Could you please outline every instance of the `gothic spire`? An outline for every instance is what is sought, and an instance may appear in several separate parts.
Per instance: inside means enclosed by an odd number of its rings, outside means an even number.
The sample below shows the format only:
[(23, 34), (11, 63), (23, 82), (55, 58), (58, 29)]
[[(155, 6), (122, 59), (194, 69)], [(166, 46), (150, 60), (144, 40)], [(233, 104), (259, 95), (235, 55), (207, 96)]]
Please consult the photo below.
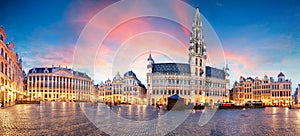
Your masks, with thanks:
[(192, 33), (190, 39), (191, 40), (202, 39), (202, 24), (201, 15), (198, 7), (196, 7), (196, 11), (193, 22), (192, 27)]
[(197, 5), (196, 10), (195, 16), (193, 22), (193, 27), (201, 26), (202, 28), (202, 24), (200, 12), (198, 7)]
[(150, 61), (155, 61), (152, 59), (151, 52), (150, 50), (149, 56), (147, 60)]
[[(201, 15), (198, 7), (197, 5), (194, 18), (192, 26), (192, 33), (190, 35), (190, 43), (189, 54), (190, 56), (189, 61), (196, 55), (203, 57), (202, 59), (206, 59), (206, 45), (204, 40), (202, 24)], [(199, 59), (201, 58), (197, 58)]]

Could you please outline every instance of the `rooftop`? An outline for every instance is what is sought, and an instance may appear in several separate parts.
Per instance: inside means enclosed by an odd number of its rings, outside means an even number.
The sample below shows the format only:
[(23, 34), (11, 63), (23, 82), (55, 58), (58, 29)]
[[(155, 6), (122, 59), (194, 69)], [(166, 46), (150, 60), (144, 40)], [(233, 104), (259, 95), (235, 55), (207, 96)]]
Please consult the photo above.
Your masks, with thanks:
[(154, 64), (153, 65), (152, 72), (154, 73), (173, 74), (188, 74), (192, 73), (190, 71), (190, 66), (189, 64), (181, 63), (156, 63)]
[(69, 68), (65, 67), (67, 68), (59, 67), (48, 67), (50, 68), (46, 67), (35, 67), (31, 69), (30, 69), (28, 73), (28, 74), (43, 73), (54, 73), (56, 71), (60, 70), (64, 70), (70, 72), (72, 75), (77, 76), (88, 78), (91, 78), (85, 73), (84, 73), (77, 71), (72, 70), (74, 69)]

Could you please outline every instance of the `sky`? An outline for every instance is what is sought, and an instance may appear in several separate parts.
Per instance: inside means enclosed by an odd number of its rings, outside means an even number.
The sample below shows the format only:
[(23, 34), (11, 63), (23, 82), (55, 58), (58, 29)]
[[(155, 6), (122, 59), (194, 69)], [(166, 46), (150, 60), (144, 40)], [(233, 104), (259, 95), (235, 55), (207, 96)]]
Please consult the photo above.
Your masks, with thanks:
[[(147, 59), (150, 50), (155, 62), (176, 62), (187, 63), (188, 55), (189, 38), (191, 23), (195, 12), (186, 7), (199, 7), (204, 23), (204, 34), (207, 44), (209, 60), (208, 64), (214, 67), (221, 68), (225, 66), (225, 62), (229, 64), (231, 86), (240, 76), (258, 78), (262, 79), (265, 74), (276, 78), (280, 71), (293, 81), (293, 92), (300, 81), (300, 25), (300, 1), (296, 0), (221, 0), (189, 0), (156, 3), (138, 2), (134, 0), (125, 1), (103, 0), (30, 0), (26, 1), (14, 0), (0, 0), (0, 10), (1, 16), (0, 23), (6, 31), (8, 38), (5, 42), (14, 41), (16, 50), (23, 60), (23, 68), (27, 72), (30, 68), (55, 65), (67, 66), (87, 73), (98, 83), (114, 76), (118, 72), (123, 73), (129, 70), (133, 70), (141, 81), (146, 85)], [(215, 62), (214, 56), (221, 58), (222, 62)], [(136, 16), (142, 12), (144, 16)], [(88, 46), (96, 44), (93, 48)], [(154, 4), (158, 6), (149, 6)], [(218, 52), (221, 48), (222, 52)]]

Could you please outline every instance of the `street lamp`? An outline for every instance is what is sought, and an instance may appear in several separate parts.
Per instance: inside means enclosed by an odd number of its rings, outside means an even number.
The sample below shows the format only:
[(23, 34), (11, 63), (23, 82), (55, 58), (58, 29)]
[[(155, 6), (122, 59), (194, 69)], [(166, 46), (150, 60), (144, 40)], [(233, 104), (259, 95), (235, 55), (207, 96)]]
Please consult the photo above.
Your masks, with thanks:
[(2, 97), (1, 100), (1, 106), (0, 107), (4, 107), (4, 95), (5, 87), (3, 86), (1, 86)]

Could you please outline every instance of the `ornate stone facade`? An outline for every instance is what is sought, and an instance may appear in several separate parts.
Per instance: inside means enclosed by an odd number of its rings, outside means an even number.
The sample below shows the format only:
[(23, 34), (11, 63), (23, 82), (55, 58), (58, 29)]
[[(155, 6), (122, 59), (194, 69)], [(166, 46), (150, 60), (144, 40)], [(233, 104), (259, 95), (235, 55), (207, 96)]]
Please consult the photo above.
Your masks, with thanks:
[(148, 69), (147, 78), (148, 100), (148, 104), (166, 104), (168, 96), (176, 94), (186, 99), (186, 103), (191, 103), (200, 102), (212, 104), (219, 102), (228, 101), (229, 86), (228, 73), (229, 70), (227, 66), (223, 69), (219, 69), (208, 66), (206, 66), (206, 61), (207, 57), (206, 52), (206, 44), (204, 40), (202, 25), (199, 9), (196, 7), (196, 12), (192, 26), (192, 32), (190, 36), (189, 58), (188, 63), (155, 63), (150, 53), (149, 55), (147, 69)]
[(7, 37), (5, 32), (2, 26), (0, 28), (0, 88), (1, 86), (0, 93), (0, 102), (2, 106), (11, 105), (15, 104), (16, 100), (22, 99), (24, 94), (23, 89), (23, 77), (22, 64), (22, 60), (14, 50), (15, 46), (13, 42), (6, 43), (6, 39)]
[(247, 78), (247, 79), (241, 76), (239, 82), (235, 82), (233, 88), (233, 102), (236, 104), (245, 104), (246, 102), (261, 101), (266, 105), (279, 106), (287, 106), (292, 103), (292, 84), (291, 80), (286, 80), (284, 75), (285, 74), (281, 73), (278, 75), (278, 79), (276, 82), (273, 77), (268, 78), (266, 74), (262, 80), (261, 80), (257, 77), (254, 79), (250, 77)]
[(121, 103), (138, 104), (146, 104), (146, 88), (136, 76), (134, 72), (133, 71), (129, 71), (125, 73), (123, 77), (118, 73), (116, 75), (113, 79), (112, 81), (109, 79), (97, 86), (98, 94), (99, 100), (103, 102)]
[(298, 84), (298, 85), (293, 96), (293, 97), (295, 104), (300, 104), (300, 92), (299, 94), (300, 88), (300, 84)]
[(57, 101), (90, 101), (92, 96), (91, 94), (94, 88), (94, 84), (90, 77), (87, 74), (71, 70), (73, 69), (52, 66), (51, 68), (46, 67), (34, 68), (30, 69), (26, 77), (27, 81), (27, 91), (29, 100), (36, 100)]

